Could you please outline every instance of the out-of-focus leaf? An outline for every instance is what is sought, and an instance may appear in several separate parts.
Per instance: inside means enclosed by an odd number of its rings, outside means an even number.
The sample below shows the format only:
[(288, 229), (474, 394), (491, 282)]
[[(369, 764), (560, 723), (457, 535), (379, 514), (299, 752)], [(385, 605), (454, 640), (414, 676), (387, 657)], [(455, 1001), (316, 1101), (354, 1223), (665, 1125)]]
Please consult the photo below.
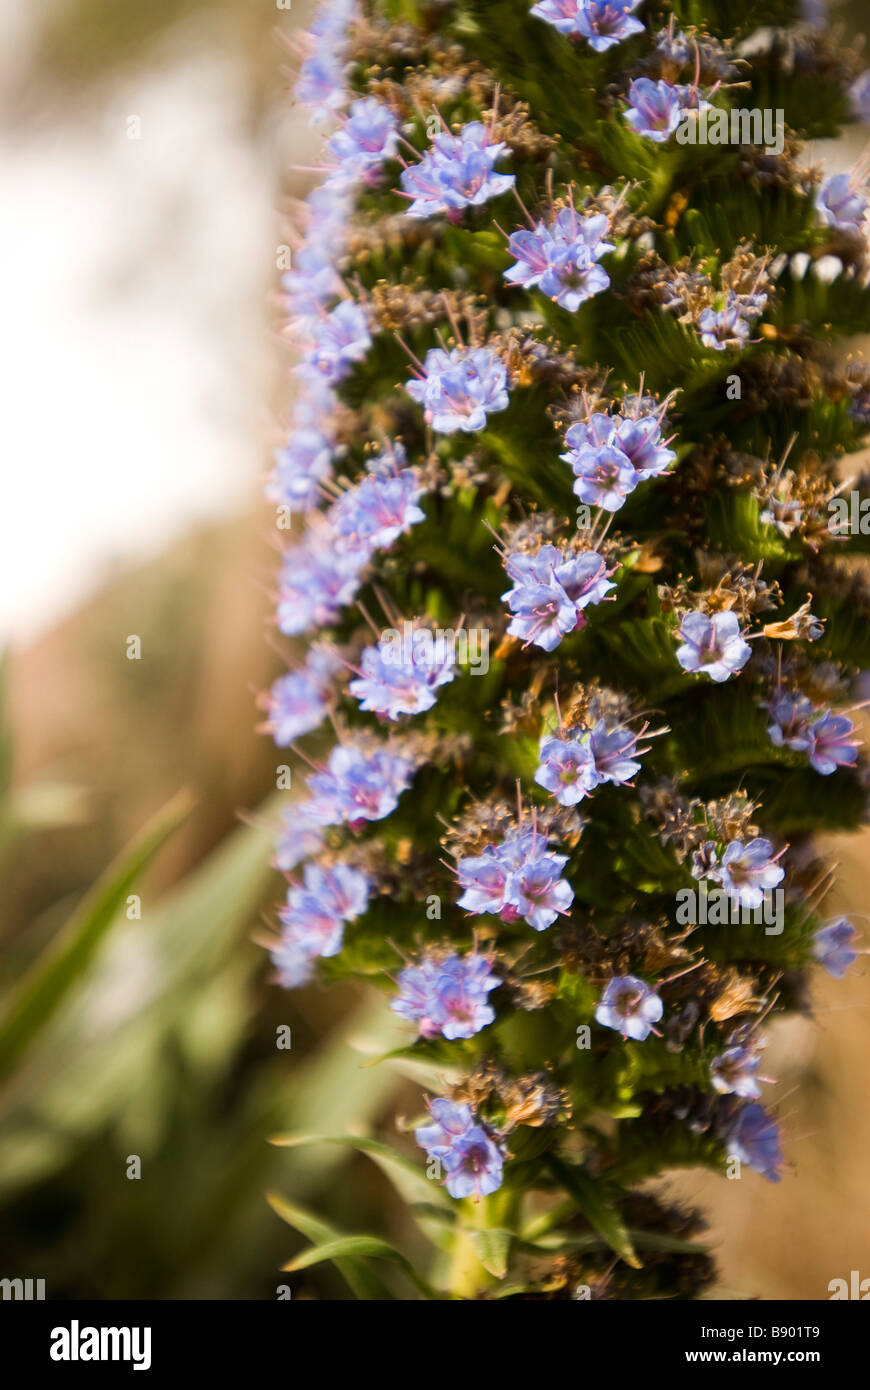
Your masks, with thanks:
[(72, 986), (82, 977), (106, 933), (116, 920), (130, 890), (135, 886), (140, 875), (189, 811), (191, 803), (189, 795), (182, 791), (156, 815), (99, 879), (64, 927), (34, 963), (13, 991), (0, 1016), (0, 1078), (8, 1074), (32, 1040), (50, 1020)]
[(294, 1135), (275, 1136), (270, 1142), (279, 1147), (291, 1148), (322, 1144), (334, 1144), (346, 1146), (369, 1155), (390, 1180), (405, 1202), (422, 1201), (428, 1204), (449, 1208), (449, 1202), (439, 1185), (427, 1179), (422, 1169), (384, 1143), (361, 1136), (338, 1136)]
[(546, 1160), (555, 1177), (575, 1201), (580, 1211), (600, 1233), (610, 1246), (627, 1264), (636, 1269), (642, 1267), (632, 1244), (627, 1228), (615, 1208), (587, 1178), (574, 1167), (568, 1165), (553, 1154), (549, 1154)]
[(513, 1236), (510, 1230), (496, 1228), (471, 1232), (471, 1242), (483, 1267), (496, 1278), (503, 1279), (507, 1273), (510, 1250)]
[(397, 1264), (416, 1288), (427, 1298), (439, 1297), (418, 1274), (406, 1256), (388, 1242), (378, 1237), (363, 1235), (342, 1236), (325, 1244), (313, 1246), (282, 1267), (286, 1272), (296, 1272), (327, 1261), (334, 1261), (348, 1256), (378, 1258)]
[[(298, 1204), (289, 1201), (279, 1194), (268, 1192), (265, 1199), (280, 1218), (317, 1246), (332, 1244), (341, 1239), (341, 1234), (328, 1224)], [(377, 1274), (363, 1260), (350, 1257), (342, 1258), (338, 1257), (334, 1262), (351, 1290), (359, 1300), (390, 1300), (393, 1295)]]

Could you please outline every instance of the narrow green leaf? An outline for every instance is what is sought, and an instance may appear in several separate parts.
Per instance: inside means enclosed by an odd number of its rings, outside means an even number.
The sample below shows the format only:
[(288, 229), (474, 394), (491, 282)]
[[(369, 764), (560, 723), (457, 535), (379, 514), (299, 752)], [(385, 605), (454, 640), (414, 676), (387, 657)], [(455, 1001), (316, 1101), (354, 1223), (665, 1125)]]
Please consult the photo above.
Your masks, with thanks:
[[(322, 1247), (342, 1239), (341, 1233), (306, 1209), (276, 1193), (266, 1192), (266, 1201), (280, 1218), (316, 1245)], [(360, 1301), (391, 1300), (393, 1295), (377, 1274), (363, 1260), (351, 1258), (336, 1258), (335, 1264), (348, 1286)]]
[(636, 1269), (642, 1267), (633, 1246), (627, 1229), (612, 1203), (607, 1200), (590, 1180), (576, 1168), (568, 1165), (551, 1153), (546, 1160), (553, 1174), (574, 1200), (582, 1213), (599, 1232), (609, 1245), (627, 1264)]
[(70, 989), (84, 973), (104, 936), (117, 918), (129, 891), (135, 886), (140, 875), (190, 810), (191, 800), (188, 793), (180, 792), (154, 817), (106, 870), (58, 934), (40, 955), (13, 990), (0, 1015), (0, 1079), (10, 1072), (27, 1046), (51, 1018)]

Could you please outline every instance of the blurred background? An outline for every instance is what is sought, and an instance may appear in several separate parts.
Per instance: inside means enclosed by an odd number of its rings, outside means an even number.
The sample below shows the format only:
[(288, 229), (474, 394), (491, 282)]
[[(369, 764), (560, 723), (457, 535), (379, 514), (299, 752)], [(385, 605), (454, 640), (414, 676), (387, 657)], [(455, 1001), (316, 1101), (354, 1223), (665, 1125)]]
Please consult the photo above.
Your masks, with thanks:
[[(273, 334), (281, 201), (308, 189), (319, 142), (286, 92), (287, 53), (276, 37), (310, 23), (315, 0), (152, 0), (140, 5), (108, 0), (0, 0), (0, 176), (5, 192), (0, 261), (8, 357), (2, 426), (6, 480), (0, 518), (0, 997), (15, 1002), (0, 1048), (0, 1276), (45, 1278), (49, 1298), (274, 1298), (280, 1267), (302, 1243), (265, 1203), (265, 1190), (285, 1192), (343, 1227), (411, 1239), (391, 1226), (389, 1186), (368, 1159), (331, 1148), (290, 1154), (265, 1142), (277, 1130), (395, 1135), (394, 1115), (416, 1108), (420, 1090), (399, 1070), (364, 1063), (400, 1040), (382, 996), (345, 986), (283, 994), (269, 983), (266, 956), (253, 940), (281, 884), (269, 866), (270, 830), (277, 816), (275, 749), (254, 733), (254, 695), (280, 668), (265, 639), (274, 533), (260, 496), (270, 446), (287, 392), (286, 362)], [(693, 1171), (670, 1185), (707, 1210), (722, 1277), (716, 1295), (824, 1300), (830, 1279), (870, 1273), (870, 1102), (862, 1062), (870, 1053), (870, 966), (859, 964), (844, 982), (817, 978), (814, 1017), (775, 1024), (766, 1060), (793, 1170), (777, 1188), (750, 1174), (737, 1183)], [(870, 834), (829, 845), (842, 869), (836, 905), (865, 930)], [(850, 167), (868, 134), (854, 127), (845, 141), (812, 152), (832, 169)], [(311, 1272), (295, 1296), (342, 1297), (345, 1285), (327, 1268)], [(861, 27), (859, 5), (833, 11), (851, 35)], [(275, 1046), (283, 1025), (292, 1028), (292, 1049)], [(129, 638), (140, 638), (141, 659), (127, 659)]]

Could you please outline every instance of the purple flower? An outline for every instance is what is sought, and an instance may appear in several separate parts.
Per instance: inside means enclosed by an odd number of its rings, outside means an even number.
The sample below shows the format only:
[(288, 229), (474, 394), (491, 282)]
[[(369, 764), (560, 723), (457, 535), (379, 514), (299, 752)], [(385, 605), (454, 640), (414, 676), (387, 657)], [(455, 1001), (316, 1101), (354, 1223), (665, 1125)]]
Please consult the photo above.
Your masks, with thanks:
[(632, 976), (622, 976), (611, 979), (607, 985), (603, 996), (595, 1010), (595, 1019), (601, 1025), (618, 1031), (626, 1038), (642, 1041), (646, 1039), (651, 1031), (656, 1032), (653, 1025), (661, 1019), (663, 1014), (662, 1001), (644, 981)]
[(699, 612), (693, 612), (684, 617), (679, 632), (682, 642), (676, 653), (678, 662), (687, 672), (707, 674), (716, 683), (724, 682), (743, 668), (751, 654), (751, 649), (743, 639), (737, 615), (729, 610), (708, 616)]
[(636, 414), (597, 412), (570, 427), (564, 436), (568, 451), (559, 457), (571, 465), (576, 477), (574, 491), (583, 501), (615, 512), (623, 505), (625, 498), (640, 482), (663, 473), (677, 455), (662, 442), (661, 420), (658, 415), (648, 413), (641, 403)]
[(511, 634), (551, 652), (561, 641), (563, 636), (584, 624), (583, 610), (590, 604), (601, 602), (615, 585), (609, 580), (605, 560), (595, 551), (565, 552), (552, 545), (543, 545), (533, 556), (524, 553), (510, 554), (503, 561), (509, 577), (515, 581), (514, 587), (502, 595), (514, 616), (507, 630)]
[(724, 305), (718, 309), (711, 307), (704, 309), (699, 317), (698, 326), (702, 344), (717, 351), (723, 351), (729, 348), (740, 349), (749, 337), (750, 325), (743, 316), (745, 310), (741, 300), (732, 290), (727, 292)]
[(277, 620), (280, 631), (291, 637), (318, 627), (330, 625), (336, 621), (343, 607), (353, 599), (361, 583), (360, 572), (368, 558), (364, 553), (338, 551), (328, 546), (326, 536), (311, 535), (285, 553), (279, 588)]
[(474, 1195), (478, 1199), (495, 1191), (501, 1186), (503, 1178), (503, 1157), (500, 1149), (483, 1126), (475, 1122), (469, 1105), (453, 1103), (445, 1098), (438, 1098), (429, 1104), (432, 1123), (415, 1129), (416, 1142), (433, 1158), (438, 1159), (447, 1176), (446, 1188), (451, 1197), (462, 1198)]
[(591, 788), (591, 780), (594, 776), (592, 755), (588, 746), (575, 739), (562, 739), (554, 736), (542, 738), (539, 755), (540, 761), (535, 774), (535, 782), (552, 793), (561, 805), (573, 806), (586, 796)]
[(502, 361), (488, 348), (455, 348), (448, 352), (442, 349), (432, 349), (427, 352), (422, 375), (406, 382), (406, 389), (411, 398), (424, 407), (424, 418), (438, 433), (475, 432), (485, 428), (488, 414), (503, 411), (509, 403), (506, 369)]
[(400, 180), (403, 192), (412, 199), (406, 209), (407, 216), (424, 218), (443, 212), (453, 216), (466, 207), (480, 205), (515, 185), (515, 175), (495, 173), (495, 165), (508, 147), (504, 142), (490, 143), (490, 132), (483, 122), (470, 122), (456, 135), (446, 130), (435, 136), (429, 149), (417, 164), (404, 168)]
[(831, 924), (816, 931), (813, 938), (813, 956), (833, 978), (841, 979), (860, 954), (851, 947), (857, 933), (854, 926), (847, 918), (841, 917)]
[(676, 130), (682, 117), (683, 107), (681, 90), (666, 81), (656, 81), (642, 77), (631, 81), (628, 94), (630, 104), (623, 117), (636, 133), (658, 143), (666, 142)]
[(385, 161), (394, 157), (398, 139), (397, 121), (390, 109), (373, 97), (353, 101), (346, 122), (328, 141), (327, 148), (339, 161), (339, 169), (330, 175), (330, 180), (343, 179), (370, 181)]
[(290, 872), (303, 860), (320, 852), (324, 844), (323, 832), (321, 826), (310, 819), (297, 804), (286, 808), (282, 812), (282, 825), (276, 839), (275, 850), (275, 862), (277, 867), (285, 872)]
[(644, 30), (644, 25), (632, 16), (631, 12), (637, 9), (642, 0), (540, 0), (532, 6), (531, 13), (556, 28), (559, 32), (574, 37), (585, 37), (594, 51), (601, 52)]
[(282, 275), (281, 286), (286, 298), (287, 309), (290, 316), (310, 318), (317, 316), (327, 302), (342, 292), (342, 282), (335, 269), (329, 246), (321, 242), (312, 242), (296, 252), (293, 259), (293, 268)]
[(853, 112), (858, 119), (866, 123), (870, 123), (870, 70), (867, 70), (858, 77), (851, 87), (849, 92)]
[(505, 921), (513, 921), (522, 918), (537, 931), (544, 930), (554, 922), (559, 914), (566, 914), (574, 895), (569, 883), (559, 875), (568, 857), (548, 852), (546, 838), (533, 831), (527, 832), (516, 831), (506, 837), (501, 846), (487, 845), (481, 856), (462, 858), (457, 865), (457, 876), (463, 891), (457, 905), (473, 914), (500, 913)]
[(806, 696), (783, 693), (777, 696), (769, 706), (772, 722), (766, 731), (775, 747), (783, 747), (796, 751), (806, 751), (810, 745), (809, 725), (815, 713), (812, 704)]
[(263, 729), (271, 733), (278, 747), (287, 747), (320, 724), (327, 713), (332, 691), (332, 679), (339, 664), (337, 659), (326, 650), (314, 647), (310, 650), (304, 666), (276, 679), (263, 701), (267, 716)]
[(764, 892), (774, 888), (784, 879), (784, 871), (776, 861), (770, 840), (758, 837), (745, 843), (738, 839), (730, 841), (724, 852), (719, 870), (720, 881), (727, 894), (742, 907), (754, 909), (762, 905)]
[(398, 975), (399, 993), (391, 1003), (392, 1010), (403, 1018), (417, 1023), (420, 1035), (429, 1039), (440, 1035), (450, 1040), (471, 1037), (494, 1020), (495, 1013), (487, 998), (489, 992), (500, 984), (500, 979), (491, 973), (492, 959), (472, 952), (465, 956), (436, 954), (424, 956), (419, 965), (408, 966)]
[(594, 774), (593, 787), (609, 781), (617, 785), (627, 785), (640, 769), (641, 764), (635, 759), (649, 749), (637, 749), (637, 736), (629, 727), (618, 725), (608, 731), (604, 719), (599, 719), (587, 737), (593, 761)]
[(307, 781), (312, 799), (303, 804), (303, 813), (320, 825), (348, 824), (352, 830), (367, 821), (381, 820), (393, 812), (401, 794), (410, 783), (413, 767), (410, 760), (392, 752), (387, 748), (378, 748), (371, 752), (365, 752), (356, 746), (338, 744), (331, 752), (326, 770), (312, 774)]
[(712, 1060), (710, 1067), (710, 1075), (714, 1089), (721, 1094), (735, 1094), (746, 1099), (757, 1099), (761, 1094), (761, 1089), (758, 1083), (757, 1073), (761, 1060), (753, 1046), (737, 1046), (729, 1049)]
[(341, 107), (346, 99), (343, 62), (335, 55), (318, 48), (302, 63), (295, 89), (296, 98), (302, 104), (312, 108), (312, 121), (321, 120)]
[(822, 183), (816, 191), (815, 204), (823, 222), (832, 227), (843, 231), (860, 232), (868, 210), (868, 202), (865, 196), (855, 185), (849, 174), (842, 173), (831, 176)]
[(778, 1125), (761, 1105), (752, 1102), (741, 1108), (726, 1137), (726, 1145), (729, 1156), (759, 1172), (771, 1182), (779, 1181), (782, 1158)]
[(314, 864), (305, 866), (303, 886), (292, 885), (288, 890), (286, 905), (277, 911), (282, 927), (281, 943), (271, 954), (285, 988), (292, 988), (311, 977), (305, 963), (319, 957), (329, 957), (338, 953), (342, 946), (344, 925), (366, 911), (369, 895), (369, 884), (365, 873), (346, 865), (337, 864), (330, 867)]
[(320, 494), (320, 484), (332, 476), (332, 450), (327, 436), (316, 428), (295, 429), (288, 445), (275, 453), (275, 469), (269, 495), (271, 500), (288, 504), (293, 508), (308, 510), (316, 507)]
[(360, 658), (361, 675), (349, 684), (349, 692), (360, 701), (360, 708), (391, 720), (425, 711), (436, 703), (436, 689), (455, 678), (455, 660), (453, 651), (442, 641), (437, 641), (430, 629), (420, 627), (412, 629), (409, 640), (394, 641), (390, 636), (383, 637), (376, 647), (367, 647)]
[(626, 498), (636, 487), (640, 479), (631, 462), (621, 450), (608, 444), (595, 449), (587, 447), (572, 455), (562, 455), (566, 460), (570, 461), (575, 475), (574, 492), (585, 504), (596, 505), (609, 512), (615, 512), (623, 506)]
[(811, 724), (807, 733), (807, 743), (810, 764), (814, 770), (823, 775), (830, 775), (840, 766), (854, 766), (857, 761), (860, 744), (855, 737), (855, 725), (846, 715), (836, 715), (829, 711), (824, 713)]
[(352, 300), (342, 300), (332, 311), (307, 321), (312, 344), (297, 370), (303, 375), (321, 376), (328, 384), (332, 385), (345, 378), (354, 363), (364, 359), (372, 342), (364, 310)]
[[(328, 511), (327, 520), (338, 549), (350, 555), (358, 555), (360, 564), (366, 562), (376, 551), (389, 549), (399, 537), (414, 525), (424, 520), (425, 516), (418, 503), (423, 491), (411, 469), (403, 469), (393, 475), (374, 473), (347, 489)], [(374, 461), (369, 466), (372, 470), (378, 461)]]
[(609, 276), (596, 262), (615, 247), (602, 239), (608, 228), (608, 219), (602, 215), (581, 216), (572, 205), (560, 211), (551, 225), (539, 222), (534, 231), (521, 230), (512, 234), (507, 245), (517, 262), (504, 274), (507, 281), (528, 288), (539, 286), (545, 295), (570, 312), (575, 312), (582, 303), (610, 286)]

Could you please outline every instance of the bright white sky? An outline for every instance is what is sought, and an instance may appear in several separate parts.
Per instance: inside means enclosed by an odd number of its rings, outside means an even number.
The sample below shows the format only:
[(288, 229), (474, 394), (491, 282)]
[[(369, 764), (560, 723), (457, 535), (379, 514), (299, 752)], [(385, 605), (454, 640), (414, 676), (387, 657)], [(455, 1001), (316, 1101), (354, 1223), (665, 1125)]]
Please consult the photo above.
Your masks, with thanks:
[[(199, 518), (227, 513), (258, 493), (269, 426), (269, 385), (276, 358), (268, 333), (267, 293), (275, 281), (274, 165), (243, 134), (244, 75), (226, 56), (186, 43), (186, 61), (127, 81), (92, 114), (64, 111), (61, 123), (0, 132), (0, 183), (4, 191), (0, 235), (0, 297), (5, 345), (0, 440), (4, 484), (0, 509), (0, 642), (32, 638), (72, 608), (99, 583), (111, 561), (155, 553)], [(4, 67), (21, 52), (10, 31), (18, 0), (0, 0), (0, 48)], [(128, 116), (141, 117), (141, 140), (127, 138)]]

